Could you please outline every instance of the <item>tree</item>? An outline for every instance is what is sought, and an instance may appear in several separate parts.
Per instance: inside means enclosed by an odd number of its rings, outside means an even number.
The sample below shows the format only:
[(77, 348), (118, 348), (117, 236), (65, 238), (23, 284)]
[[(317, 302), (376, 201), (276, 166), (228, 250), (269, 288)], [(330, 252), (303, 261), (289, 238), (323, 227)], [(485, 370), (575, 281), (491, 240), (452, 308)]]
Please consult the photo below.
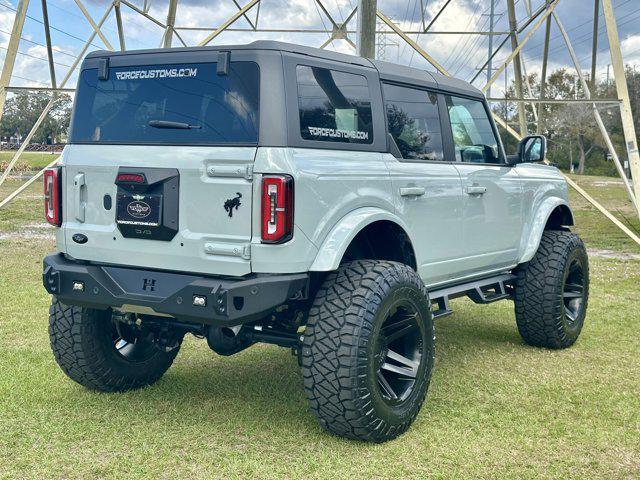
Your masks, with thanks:
[[(4, 114), (0, 123), (0, 136), (4, 140), (8, 141), (10, 137), (16, 136), (23, 138), (27, 135), (50, 100), (52, 95), (46, 93), (22, 94), (15, 95), (6, 101)], [(65, 94), (59, 94), (57, 101), (44, 120), (33, 138), (33, 143), (59, 143), (66, 140), (71, 112), (71, 98)]]
[(586, 157), (596, 148), (601, 146), (598, 140), (600, 136), (594, 121), (592, 105), (587, 104), (567, 104), (554, 116), (554, 120), (557, 124), (557, 131), (559, 135), (569, 138), (575, 138), (578, 147), (579, 161), (576, 173), (581, 175), (585, 173)]
[[(543, 132), (549, 139), (548, 159), (565, 170), (571, 170), (572, 156), (577, 156), (579, 160), (577, 172), (602, 175), (616, 175), (615, 167), (606, 157), (601, 135), (595, 124), (591, 104), (559, 104), (543, 104), (544, 127)], [(577, 75), (565, 67), (551, 72), (548, 76), (545, 97), (549, 99), (568, 99), (585, 98), (584, 91)], [(622, 157), (626, 151), (617, 107), (607, 110), (601, 108), (601, 113), (617, 151)], [(493, 107), (503, 117), (507, 111), (507, 121), (512, 125), (517, 125), (517, 106), (515, 102), (508, 102), (508, 98), (515, 98), (515, 87), (513, 83), (507, 91), (507, 108), (502, 104)], [(630, 96), (640, 105), (640, 73), (635, 83), (629, 80)], [(532, 104), (525, 104), (525, 110), (530, 133), (537, 129)], [(531, 87), (531, 94), (534, 98), (540, 96), (540, 82), (536, 73), (528, 76)], [(608, 92), (601, 84), (594, 95), (603, 98), (615, 98), (615, 86), (610, 86)], [(511, 140), (508, 134), (502, 134), (509, 152), (515, 152), (515, 141)], [(633, 71), (629, 70), (626, 74), (630, 75)]]

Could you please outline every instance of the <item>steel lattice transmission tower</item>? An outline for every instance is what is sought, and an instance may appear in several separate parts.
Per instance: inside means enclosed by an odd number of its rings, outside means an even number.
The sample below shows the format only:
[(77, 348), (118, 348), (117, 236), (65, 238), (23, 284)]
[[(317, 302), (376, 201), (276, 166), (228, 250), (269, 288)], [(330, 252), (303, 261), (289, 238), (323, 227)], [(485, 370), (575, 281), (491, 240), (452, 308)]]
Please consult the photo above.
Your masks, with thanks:
[[(50, 87), (30, 88), (12, 86), (12, 77), (30, 0), (18, 0), (14, 22), (0, 78), (0, 120), (7, 93), (29, 90), (50, 91), (53, 96), (0, 177), (1, 185), (57, 100), (57, 94), (62, 91), (72, 91), (67, 84), (92, 43), (98, 37), (108, 50), (115, 50), (102, 29), (109, 18), (115, 18), (118, 50), (126, 51), (127, 25), (122, 13), (124, 8), (163, 29), (162, 47), (188, 46), (182, 35), (186, 32), (202, 32), (205, 37), (196, 44), (201, 46), (210, 45), (222, 32), (242, 32), (257, 35), (264, 33), (279, 34), (322, 33), (329, 37), (319, 46), (324, 49), (335, 40), (344, 40), (361, 56), (373, 58), (376, 52), (376, 33), (378, 21), (384, 25), (385, 30), (379, 30), (378, 35), (386, 36), (390, 35), (409, 46), (438, 72), (445, 75), (450, 75), (440, 62), (446, 59), (448, 52), (435, 52), (428, 49), (428, 37), (432, 35), (490, 35), (492, 46), (488, 59), (471, 81), (475, 82), (483, 71), (488, 71), (489, 75), (482, 89), (486, 93), (510, 65), (514, 71), (518, 98), (508, 100), (519, 104), (519, 130), (514, 129), (502, 118), (494, 113), (495, 121), (517, 140), (527, 134), (528, 126), (523, 114), (525, 104), (538, 105), (533, 109), (540, 132), (545, 122), (543, 104), (559, 101), (545, 98), (551, 24), (555, 23), (561, 34), (562, 40), (574, 66), (584, 93), (584, 98), (560, 100), (564, 103), (585, 103), (591, 105), (596, 122), (611, 156), (623, 180), (631, 201), (637, 209), (640, 204), (640, 159), (616, 20), (611, 0), (594, 0), (594, 32), (596, 32), (600, 6), (604, 16), (617, 95), (617, 99), (605, 100), (619, 106), (625, 140), (625, 149), (631, 167), (632, 181), (627, 179), (614, 145), (597, 108), (604, 101), (591, 99), (593, 83), (587, 81), (568, 34), (555, 9), (563, 0), (547, 0), (536, 10), (532, 10), (530, 0), (522, 1), (527, 15), (518, 22), (515, 0), (486, 0), (504, 7), (509, 14), (509, 31), (436, 31), (432, 28), (437, 19), (446, 16), (452, 0), (439, 0), (440, 6), (425, 27), (424, 8), (421, 2), (422, 24), (417, 28), (406, 29), (386, 15), (378, 6), (377, 0), (358, 0), (358, 4), (343, 21), (338, 21), (330, 12), (325, 0), (307, 0), (316, 6), (325, 26), (327, 20), (330, 26), (321, 28), (279, 28), (273, 25), (265, 26), (260, 25), (260, 8), (269, 6), (269, 0), (248, 0), (242, 5), (236, 0), (231, 0), (235, 12), (219, 25), (210, 27), (181, 27), (177, 0), (169, 0), (164, 18), (151, 13), (151, 0), (137, 0), (142, 6), (136, 5), (133, 0), (111, 0), (100, 17), (93, 18), (81, 0), (75, 2), (82, 16), (90, 26), (92, 31), (69, 69), (60, 81), (56, 80), (46, 0), (41, 0), (41, 6), (50, 75)], [(540, 98), (533, 98), (524, 72), (525, 68), (521, 52), (533, 36), (544, 24), (545, 32)], [(572, 181), (566, 181), (628, 235), (640, 244), (640, 238)], [(0, 209), (40, 176), (41, 172), (0, 202)], [(499, 65), (495, 64), (496, 53), (504, 50), (508, 43), (512, 50)], [(591, 71), (595, 72), (597, 38), (594, 38)], [(238, 27), (237, 22), (241, 17), (248, 26)], [(493, 48), (494, 39), (499, 41), (497, 47)], [(384, 45), (387, 40), (383, 39), (378, 43)], [(357, 19), (357, 28), (352, 26)]]

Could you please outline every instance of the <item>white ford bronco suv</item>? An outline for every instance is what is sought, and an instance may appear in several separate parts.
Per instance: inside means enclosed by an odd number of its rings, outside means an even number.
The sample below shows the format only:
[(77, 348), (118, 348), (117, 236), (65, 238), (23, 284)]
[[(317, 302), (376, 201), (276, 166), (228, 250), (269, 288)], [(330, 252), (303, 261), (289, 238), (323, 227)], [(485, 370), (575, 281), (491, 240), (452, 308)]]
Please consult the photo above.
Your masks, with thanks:
[(51, 346), (62, 371), (82, 386), (101, 391), (122, 391), (155, 383), (173, 363), (186, 333), (205, 338), (213, 351), (228, 356), (260, 342), (288, 347), (298, 358), (311, 409), (325, 429), (341, 436), (380, 442), (396, 437), (410, 426), (425, 399), (434, 361), (434, 319), (451, 313), (450, 300), (463, 295), (480, 304), (505, 299), (514, 300), (517, 327), (526, 344), (555, 349), (572, 346), (580, 333), (586, 313), (589, 282), (588, 260), (582, 241), (567, 228), (574, 223), (567, 199), (567, 185), (557, 168), (544, 164), (546, 140), (537, 136), (524, 138), (516, 155), (506, 156), (483, 94), (466, 82), (407, 67), (278, 42), (260, 41), (248, 45), (125, 52), (94, 52), (86, 57), (79, 76), (69, 140), (58, 165), (44, 174), (46, 220), (57, 226), (57, 252), (44, 258), (43, 283), (53, 297), (49, 323)]

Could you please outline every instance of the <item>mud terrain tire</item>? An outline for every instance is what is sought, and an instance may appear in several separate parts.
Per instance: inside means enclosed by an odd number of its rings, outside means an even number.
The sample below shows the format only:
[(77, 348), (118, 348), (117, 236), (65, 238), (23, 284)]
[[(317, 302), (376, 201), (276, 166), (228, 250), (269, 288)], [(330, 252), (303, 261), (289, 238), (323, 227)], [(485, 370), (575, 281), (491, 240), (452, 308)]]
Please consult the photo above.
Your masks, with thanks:
[(427, 290), (416, 272), (404, 264), (386, 261), (359, 260), (347, 263), (327, 276), (311, 307), (302, 349), (302, 366), (305, 390), (312, 410), (324, 428), (337, 435), (355, 439), (377, 442), (393, 439), (408, 429), (420, 410), (428, 388), (434, 359), (434, 327)]
[(545, 231), (538, 250), (532, 260), (518, 269), (515, 294), (515, 312), (518, 329), (525, 342), (530, 345), (552, 349), (564, 349), (574, 344), (582, 329), (586, 313), (589, 290), (589, 271), (588, 258), (584, 245), (579, 236), (567, 231)]
[(110, 310), (95, 310), (74, 306), (68, 306), (60, 302), (54, 297), (50, 308), (49, 323), (49, 334), (51, 346), (57, 363), (68, 377), (89, 389), (107, 392), (126, 391), (155, 383), (170, 367), (179, 350), (179, 346), (168, 352), (160, 351), (146, 339), (136, 344), (131, 343), (118, 348), (118, 339), (114, 333)]

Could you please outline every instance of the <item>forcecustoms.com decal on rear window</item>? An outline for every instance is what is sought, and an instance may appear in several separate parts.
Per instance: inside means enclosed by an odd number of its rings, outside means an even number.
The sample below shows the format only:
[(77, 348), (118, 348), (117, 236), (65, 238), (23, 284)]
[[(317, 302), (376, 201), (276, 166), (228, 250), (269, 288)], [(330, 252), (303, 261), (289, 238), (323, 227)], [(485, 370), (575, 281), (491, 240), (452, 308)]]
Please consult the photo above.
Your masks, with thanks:
[(181, 68), (179, 69), (175, 68), (173, 69), (161, 69), (139, 70), (120, 72), (116, 72), (116, 79), (121, 80), (147, 79), (162, 78), (172, 78), (193, 77), (197, 77), (197, 68)]
[(317, 127), (309, 126), (308, 129), (311, 135), (315, 136), (333, 138), (343, 138), (363, 140), (368, 140), (369, 136), (368, 132), (362, 131), (337, 129), (321, 127)]

